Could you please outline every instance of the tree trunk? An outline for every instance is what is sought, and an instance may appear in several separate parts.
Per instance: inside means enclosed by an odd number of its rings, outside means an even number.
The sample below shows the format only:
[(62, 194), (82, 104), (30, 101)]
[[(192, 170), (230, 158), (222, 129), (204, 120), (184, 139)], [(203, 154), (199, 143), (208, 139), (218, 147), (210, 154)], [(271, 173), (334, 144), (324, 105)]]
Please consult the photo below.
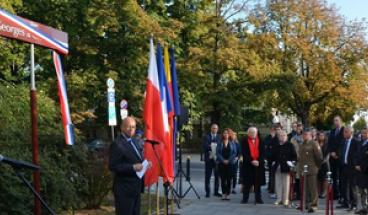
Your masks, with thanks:
[(310, 111), (311, 107), (309, 106), (305, 107), (304, 107), (302, 111), (300, 111), (297, 115), (301, 118), (302, 122), (302, 124), (305, 126), (303, 127), (308, 127), (312, 126), (310, 124)]
[(220, 76), (216, 71), (213, 76), (213, 88), (212, 92), (214, 96), (212, 98), (212, 106), (211, 119), (211, 123), (217, 123), (217, 125), (220, 121), (221, 114), (221, 110), (219, 109), (220, 101), (218, 96), (216, 96), (218, 93), (218, 88), (220, 77)]

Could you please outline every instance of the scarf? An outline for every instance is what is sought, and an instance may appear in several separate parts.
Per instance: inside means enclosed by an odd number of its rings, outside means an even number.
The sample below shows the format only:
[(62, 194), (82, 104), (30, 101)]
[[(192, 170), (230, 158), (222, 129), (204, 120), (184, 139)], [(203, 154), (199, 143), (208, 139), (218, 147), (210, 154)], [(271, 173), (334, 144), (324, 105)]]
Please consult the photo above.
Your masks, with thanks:
[(257, 136), (254, 142), (253, 144), (253, 139), (249, 137), (248, 138), (248, 143), (250, 151), (250, 155), (253, 161), (254, 160), (258, 160), (259, 156), (259, 139)]

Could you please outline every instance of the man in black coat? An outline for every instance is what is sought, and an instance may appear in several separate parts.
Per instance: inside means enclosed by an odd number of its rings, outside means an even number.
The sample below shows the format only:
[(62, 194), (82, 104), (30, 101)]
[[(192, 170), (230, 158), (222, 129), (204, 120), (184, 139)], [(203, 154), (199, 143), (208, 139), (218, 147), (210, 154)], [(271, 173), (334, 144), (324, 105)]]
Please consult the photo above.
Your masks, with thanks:
[(357, 172), (355, 169), (355, 159), (357, 147), (359, 143), (356, 139), (353, 138), (353, 133), (354, 131), (352, 127), (346, 127), (344, 130), (344, 140), (342, 144), (340, 155), (341, 176), (340, 176), (342, 204), (338, 208), (348, 208), (352, 210), (356, 209), (357, 203), (357, 195), (355, 187), (356, 183), (357, 176)]
[(361, 209), (357, 212), (362, 215), (366, 215), (368, 213), (368, 209), (367, 205), (368, 201), (368, 129), (364, 128), (361, 132), (361, 141), (357, 148), (355, 169), (357, 170), (358, 174), (358, 184), (359, 192), (361, 199)]
[(339, 154), (341, 150), (341, 143), (342, 143), (344, 139), (343, 134), (344, 130), (343, 123), (340, 116), (335, 116), (334, 119), (334, 129), (331, 130), (329, 135), (328, 142), (328, 150), (330, 154), (330, 159), (329, 159), (333, 182), (333, 188), (334, 198), (335, 200), (339, 198), (340, 196), (341, 189), (340, 182), (340, 156)]
[(109, 168), (114, 174), (113, 190), (115, 201), (116, 215), (140, 215), (140, 195), (143, 185), (143, 180), (137, 176), (136, 172), (141, 171), (143, 167), (142, 163), (144, 159), (143, 158), (142, 150), (137, 141), (133, 137), (135, 133), (136, 125), (135, 118), (129, 117), (122, 122), (121, 129), (122, 132), (110, 146)]
[(203, 145), (202, 145), (205, 158), (205, 184), (206, 198), (210, 197), (210, 181), (212, 174), (213, 171), (214, 173), (214, 179), (215, 177), (214, 184), (215, 182), (214, 189), (214, 195), (218, 197), (222, 196), (218, 193), (219, 189), (219, 178), (218, 169), (216, 161), (216, 149), (218, 144), (219, 146), (220, 142), (220, 136), (221, 135), (217, 134), (218, 130), (218, 125), (216, 124), (212, 124), (211, 127), (211, 132), (203, 137)]
[(248, 130), (248, 135), (241, 142), (241, 149), (242, 153), (243, 163), (241, 170), (241, 179), (243, 187), (243, 196), (242, 203), (245, 204), (248, 202), (250, 189), (254, 185), (255, 202), (259, 204), (263, 204), (261, 193), (261, 186), (265, 184), (266, 180), (265, 179), (264, 154), (264, 145), (259, 137), (257, 129), (254, 127), (250, 127)]
[(269, 193), (274, 194), (275, 192), (275, 173), (272, 168), (271, 166), (272, 162), (272, 153), (273, 149), (277, 144), (278, 146), (278, 139), (276, 133), (276, 126), (273, 125), (270, 129), (270, 134), (266, 136), (265, 140), (264, 138), (265, 150), (265, 158), (267, 161), (268, 169), (269, 173), (268, 190)]

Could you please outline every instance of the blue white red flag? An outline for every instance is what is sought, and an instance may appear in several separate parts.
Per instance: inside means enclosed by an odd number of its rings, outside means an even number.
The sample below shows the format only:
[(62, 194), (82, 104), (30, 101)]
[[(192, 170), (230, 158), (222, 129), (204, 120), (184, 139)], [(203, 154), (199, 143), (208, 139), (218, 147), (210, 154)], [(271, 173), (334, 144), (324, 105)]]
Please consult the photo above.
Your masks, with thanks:
[(69, 108), (66, 86), (61, 59), (60, 55), (57, 52), (53, 51), (53, 59), (57, 76), (58, 82), (58, 91), (61, 109), (63, 126), (64, 130), (64, 134), (67, 146), (68, 145), (73, 145), (74, 143), (74, 127), (72, 123)]

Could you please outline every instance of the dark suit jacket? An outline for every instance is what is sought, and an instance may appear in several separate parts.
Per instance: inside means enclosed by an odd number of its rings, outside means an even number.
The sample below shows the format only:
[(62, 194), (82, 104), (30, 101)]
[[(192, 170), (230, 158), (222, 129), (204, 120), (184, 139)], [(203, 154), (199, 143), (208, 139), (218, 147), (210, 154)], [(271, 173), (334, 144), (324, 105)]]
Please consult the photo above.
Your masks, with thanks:
[(351, 141), (347, 157), (347, 164), (345, 164), (345, 150), (347, 146), (346, 144), (347, 144), (345, 139), (342, 141), (340, 149), (340, 164), (344, 166), (348, 166), (349, 168), (354, 169), (355, 166), (357, 161), (356, 162), (357, 152), (357, 148), (360, 143), (356, 139), (352, 138)]
[(355, 160), (356, 166), (360, 166), (361, 170), (362, 171), (358, 173), (358, 185), (363, 188), (368, 188), (368, 143), (363, 146), (364, 141), (362, 141), (358, 144), (357, 149), (357, 151), (356, 156), (353, 157), (357, 158)]
[(278, 145), (279, 142), (277, 137), (276, 134), (273, 138), (271, 135), (269, 135), (264, 139), (265, 151), (265, 157), (266, 159), (270, 159), (272, 158), (272, 154), (273, 148), (274, 146)]
[[(202, 148), (205, 156), (205, 160), (206, 162), (210, 160), (209, 156), (211, 151), (211, 143), (216, 141), (217, 145), (220, 145), (220, 136), (221, 135), (217, 134), (215, 139), (213, 140), (212, 141), (212, 137), (211, 133), (209, 133), (203, 137), (203, 143)], [(215, 154), (217, 153), (215, 152), (214, 152)]]
[(141, 158), (139, 157), (130, 142), (129, 143), (123, 135), (119, 135), (114, 142), (110, 145), (109, 169), (114, 173), (114, 177), (113, 190), (116, 195), (122, 195), (132, 197), (138, 195), (141, 191), (143, 183), (143, 180), (138, 178), (134, 170), (133, 165), (137, 163), (141, 163), (143, 158), (142, 151), (135, 139), (132, 140), (140, 154)]
[[(331, 130), (329, 135), (328, 142), (328, 152), (334, 152), (336, 153), (338, 157), (340, 157), (341, 145), (341, 144), (344, 139), (343, 135), (344, 127), (342, 127), (337, 135), (335, 135), (336, 129), (336, 128)], [(330, 163), (331, 169), (333, 172), (335, 168), (336, 170), (340, 164), (340, 163), (339, 159), (341, 158), (336, 159), (331, 156), (330, 157), (329, 161)]]
[(336, 128), (331, 130), (329, 135), (328, 142), (328, 150), (329, 152), (333, 152), (337, 153), (340, 158), (341, 144), (344, 139), (343, 135), (344, 129), (344, 127), (342, 127), (337, 135), (335, 135), (336, 129)]

